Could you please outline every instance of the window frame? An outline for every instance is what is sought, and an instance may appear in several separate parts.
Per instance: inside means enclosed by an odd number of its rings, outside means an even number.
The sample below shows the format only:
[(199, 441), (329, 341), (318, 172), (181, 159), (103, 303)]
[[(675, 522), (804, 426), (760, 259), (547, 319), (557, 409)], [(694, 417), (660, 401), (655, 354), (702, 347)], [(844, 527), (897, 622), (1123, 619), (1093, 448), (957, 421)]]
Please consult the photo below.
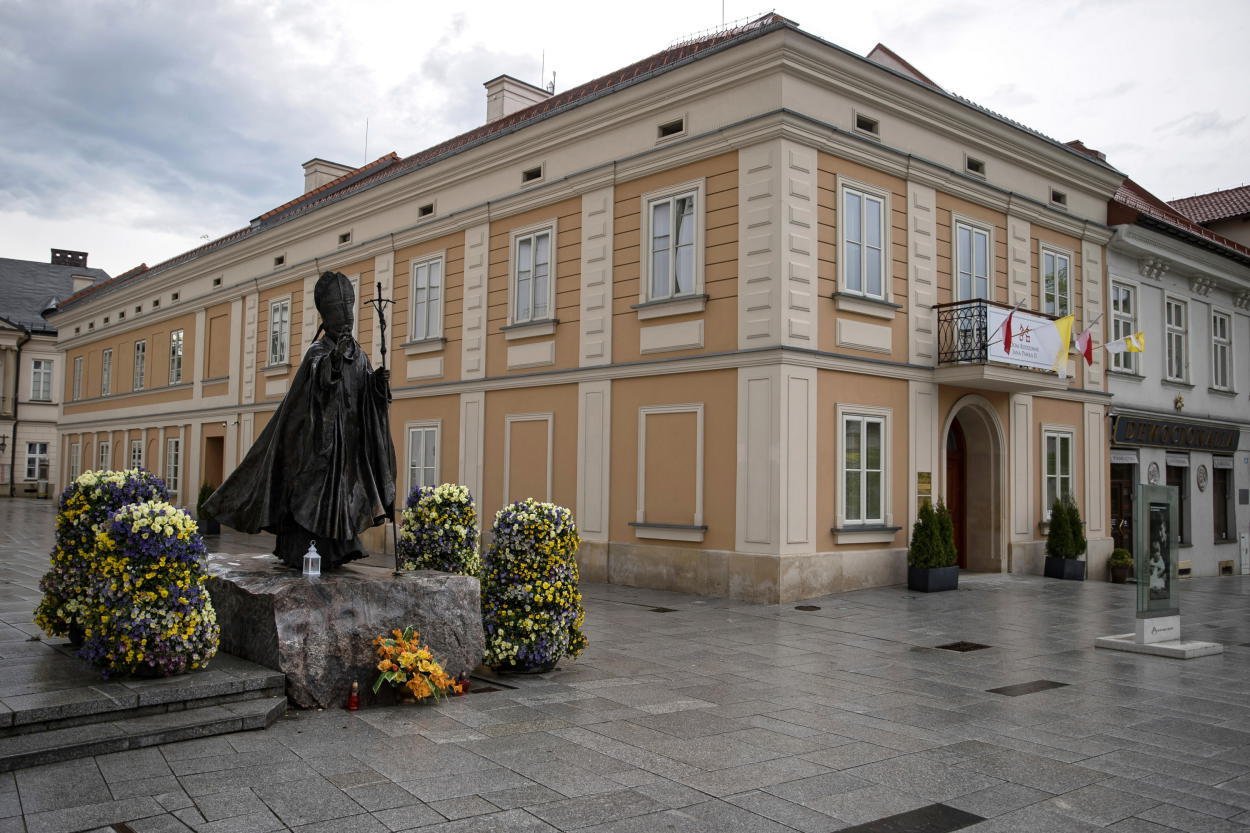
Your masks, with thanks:
[(82, 446), (81, 441), (69, 443), (68, 452), (67, 469), (68, 480), (72, 483), (82, 472), (82, 460), (81, 456), (82, 452)]
[[(1235, 376), (1234, 325), (1233, 315), (1226, 311), (1212, 306), (1210, 313), (1210, 320), (1212, 348), (1211, 361), (1211, 387), (1215, 390), (1233, 393)], [(1216, 319), (1224, 321), (1224, 334), (1222, 338), (1216, 333)], [(1223, 385), (1218, 381), (1217, 372), (1222, 363), (1224, 378)], [(1220, 357), (1221, 351), (1223, 355), (1221, 361)]]
[[(838, 270), (837, 293), (890, 303), (892, 294), (893, 264), (891, 254), (891, 193), (885, 189), (855, 180), (839, 177), (837, 183), (837, 247)], [(864, 207), (869, 199), (875, 201), (880, 205), (881, 230), (880, 234), (881, 280), (880, 293), (873, 293), (868, 290), (867, 247), (864, 243)], [(846, 207), (848, 191), (861, 199), (860, 240), (855, 243), (847, 239), (848, 224), (845, 220), (849, 213)], [(851, 287), (847, 274), (847, 265), (853, 260), (849, 250), (851, 245), (859, 245), (859, 287)]]
[(84, 378), (84, 370), (85, 360), (84, 356), (80, 355), (73, 358), (73, 365), (71, 387), (71, 401), (78, 401), (82, 399), (82, 390)]
[(133, 439), (130, 441), (129, 458), (130, 469), (140, 469), (144, 467), (144, 439)]
[[(410, 320), (409, 337), (412, 342), (422, 342), (443, 338), (444, 303), (446, 291), (446, 261), (445, 252), (436, 252), (412, 259), (409, 270)], [(418, 270), (425, 266), (428, 274), (435, 264), (438, 268), (437, 298), (430, 298), (430, 282), (427, 276), (426, 300), (418, 300)], [(418, 324), (420, 320), (426, 327), (424, 334), (418, 334)], [(425, 313), (421, 316), (419, 306), (425, 304)]]
[[(520, 327), (535, 324), (543, 324), (555, 321), (557, 242), (557, 221), (553, 218), (548, 221), (512, 230), (510, 234), (508, 273), (509, 288), (508, 297), (508, 326)], [(531, 240), (531, 248), (536, 248), (536, 239), (544, 234), (549, 235), (546, 310), (542, 317), (534, 316), (533, 271), (531, 260), (530, 279), (530, 315), (523, 319), (518, 316), (517, 303), (520, 295), (519, 280), (519, 252), (522, 241)]]
[[(27, 441), (26, 461), (24, 482), (33, 482), (49, 479), (49, 443), (45, 441)], [(33, 450), (42, 447), (42, 451)], [(42, 470), (43, 476), (38, 476)]]
[(101, 365), (101, 386), (100, 397), (106, 397), (111, 396), (113, 360), (113, 348), (106, 348), (102, 350)]
[[(425, 437), (429, 431), (433, 433), (434, 444), (433, 474), (435, 483), (429, 484), (422, 482), (420, 485), (431, 485), (436, 486), (440, 484), (441, 458), (441, 420), (426, 420), (410, 422), (405, 425), (406, 495), (411, 493), (418, 484), (414, 478), (414, 470), (418, 469), (423, 470), (430, 468), (424, 465), (413, 466), (413, 453), (414, 449), (413, 438), (419, 433)], [(427, 440), (423, 439), (423, 451)]]
[(52, 387), (54, 371), (54, 359), (45, 359), (31, 358), (30, 402), (52, 403)]
[(166, 487), (172, 497), (176, 499), (180, 493), (182, 467), (181, 454), (181, 437), (166, 437), (166, 451), (164, 463), (164, 479)]
[[(875, 530), (890, 529), (893, 524), (892, 502), (891, 439), (893, 416), (892, 409), (848, 403), (838, 405), (836, 411), (836, 448), (837, 480), (834, 488), (837, 495), (835, 511), (836, 525), (839, 531)], [(861, 469), (860, 492), (862, 507), (859, 518), (848, 518), (847, 513), (847, 424), (853, 421), (862, 425), (879, 424), (881, 446), (879, 462), (880, 477), (878, 518), (869, 518), (867, 510), (867, 445), (861, 445), (861, 458), (865, 464)], [(868, 435), (866, 429), (861, 436)]]
[[(1110, 293), (1111, 329), (1111, 341), (1117, 341), (1137, 332), (1137, 313), (1139, 294), (1137, 284), (1112, 278)], [(1137, 354), (1125, 350), (1111, 355), (1111, 370), (1118, 372), (1139, 375)], [(1127, 314), (1117, 308), (1116, 289), (1122, 290), (1127, 296), (1129, 304), (1129, 310)]]
[(112, 461), (112, 443), (111, 439), (97, 441), (96, 457), (97, 469), (106, 471), (111, 469)]
[[(978, 300), (993, 301), (994, 287), (994, 254), (995, 240), (993, 227), (968, 217), (952, 213), (951, 226), (951, 297), (955, 302)], [(969, 230), (970, 246), (969, 257), (972, 261), (968, 270), (971, 294), (963, 297), (960, 288), (960, 277), (962, 262), (959, 251), (959, 235), (961, 227)], [(979, 235), (985, 239), (985, 295), (976, 295), (976, 282), (981, 278), (975, 273), (976, 253), (975, 245)]]
[(169, 352), (169, 386), (182, 383), (182, 369), (184, 352), (185, 332), (184, 328), (170, 331)]
[[(1163, 318), (1165, 338), (1164, 361), (1164, 380), (1172, 382), (1189, 383), (1189, 373), (1188, 324), (1190, 320), (1187, 300), (1171, 294), (1165, 294), (1163, 301)], [(1178, 325), (1173, 324), (1170, 315), (1170, 309), (1174, 304), (1183, 311), (1183, 320)], [(1179, 362), (1181, 375), (1174, 375), (1172, 371), (1174, 364), (1173, 348), (1174, 344), (1179, 346), (1180, 351)]]
[[(287, 296), (271, 299), (269, 303), (268, 332), (268, 367), (290, 365), (291, 326), (291, 297)], [(278, 321), (282, 328), (275, 327), (275, 313), (285, 312), (285, 318)]]
[[(1040, 308), (1043, 313), (1059, 318), (1074, 313), (1075, 295), (1075, 280), (1073, 270), (1074, 257), (1071, 252), (1043, 242), (1039, 242), (1038, 264), (1039, 278)], [(1066, 261), (1068, 273), (1065, 297), (1060, 298), (1058, 284), (1059, 264), (1060, 260)], [(1052, 290), (1047, 288), (1046, 260), (1048, 256), (1055, 260), (1055, 285)], [(1062, 311), (1059, 301), (1063, 300)]]
[[(1059, 425), (1042, 425), (1041, 459), (1042, 489), (1043, 506), (1041, 516), (1045, 522), (1049, 522), (1055, 497), (1061, 497), (1064, 493), (1060, 488), (1066, 478), (1067, 484), (1066, 494), (1076, 501), (1075, 450), (1075, 430), (1071, 426)], [(1062, 445), (1058, 446), (1056, 456), (1057, 470), (1052, 473), (1049, 463), (1049, 441), (1054, 438), (1059, 444), (1066, 440), (1067, 446), (1066, 460), (1067, 474), (1063, 472), (1063, 462), (1058, 453)], [(1051, 493), (1051, 480), (1055, 482), (1054, 497)]]
[(132, 372), (132, 391), (138, 391), (144, 390), (146, 386), (146, 353), (147, 339), (142, 339), (134, 341)]
[[(704, 293), (705, 279), (706, 208), (706, 180), (702, 178), (676, 184), (642, 194), (640, 198), (640, 233), (639, 252), (640, 276), (639, 301), (643, 304), (675, 302), (698, 297)], [(670, 218), (675, 218), (673, 207), (678, 199), (693, 197), (692, 217), (693, 221), (691, 268), (691, 288), (684, 292), (676, 292), (677, 248), (675, 229), (671, 221), (668, 229), (670, 241), (668, 264), (670, 281), (670, 292), (666, 295), (659, 295), (653, 291), (654, 208), (662, 203), (670, 204)]]

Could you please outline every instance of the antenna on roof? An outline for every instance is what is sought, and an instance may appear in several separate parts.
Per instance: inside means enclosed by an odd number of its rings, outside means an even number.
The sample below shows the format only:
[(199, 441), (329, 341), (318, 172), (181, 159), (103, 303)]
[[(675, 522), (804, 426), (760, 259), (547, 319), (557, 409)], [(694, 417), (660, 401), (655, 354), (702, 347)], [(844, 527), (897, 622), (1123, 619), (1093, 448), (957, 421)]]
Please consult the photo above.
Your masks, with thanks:
[(540, 64), (540, 74), (539, 79), (541, 85), (542, 80), (545, 76), (545, 49), (543, 49), (541, 53)]
[(369, 124), (369, 120), (367, 116), (365, 125), (364, 146), (364, 158), (361, 164), (367, 164), (369, 160), (368, 157), (368, 142)]
[(556, 71), (553, 70), (551, 80), (546, 88), (549, 93), (554, 94), (556, 86)]
[(725, 22), (724, 17), (724, 4), (722, 0), (722, 21), (721, 25), (702, 30), (674, 40), (669, 46), (670, 49), (691, 44), (714, 36), (735, 33), (753, 28), (750, 24), (761, 22), (765, 16), (772, 14), (775, 10), (771, 9), (731, 21)]

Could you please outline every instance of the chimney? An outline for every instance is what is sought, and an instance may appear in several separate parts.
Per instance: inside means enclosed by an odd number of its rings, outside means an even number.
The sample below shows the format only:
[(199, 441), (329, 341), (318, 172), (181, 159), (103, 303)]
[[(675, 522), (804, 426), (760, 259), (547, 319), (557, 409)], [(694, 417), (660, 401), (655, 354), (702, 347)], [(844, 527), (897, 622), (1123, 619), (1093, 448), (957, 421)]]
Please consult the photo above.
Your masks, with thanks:
[(1067, 142), (1066, 145), (1083, 154), (1099, 160), (1105, 162), (1107, 158), (1105, 153), (1087, 146), (1080, 139)]
[(487, 91), (487, 123), (488, 123), (549, 99), (553, 93), (504, 74), (483, 84)]
[(304, 193), (306, 194), (327, 183), (353, 172), (357, 169), (350, 166), (332, 162), (318, 158), (313, 158), (303, 164), (304, 176)]
[(87, 265), (88, 253), (68, 250), (54, 249), (51, 249), (51, 265), (58, 265), (85, 268)]

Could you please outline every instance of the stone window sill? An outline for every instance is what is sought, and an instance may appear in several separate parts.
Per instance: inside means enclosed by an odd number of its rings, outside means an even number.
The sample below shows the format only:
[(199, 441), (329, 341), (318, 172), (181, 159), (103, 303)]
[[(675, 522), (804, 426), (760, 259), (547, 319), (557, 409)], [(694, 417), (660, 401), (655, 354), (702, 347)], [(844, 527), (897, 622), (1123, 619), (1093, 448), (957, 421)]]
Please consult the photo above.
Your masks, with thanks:
[(510, 341), (540, 336), (553, 335), (559, 320), (553, 318), (537, 321), (505, 325), (502, 329), (506, 340)]
[(446, 339), (442, 337), (435, 337), (419, 340), (406, 342), (401, 345), (407, 356), (411, 356), (434, 352), (438, 352), (444, 349), (446, 343)]
[(639, 320), (645, 320), (696, 313), (702, 313), (705, 309), (709, 297), (705, 294), (700, 294), (653, 301), (646, 301), (630, 306), (636, 312)]
[(888, 320), (893, 320), (901, 306), (885, 300), (846, 292), (835, 292), (832, 296), (838, 311), (847, 311)]
[(1238, 394), (1235, 390), (1213, 387), (1209, 387), (1208, 389), (1211, 394), (1232, 398), (1236, 398)]
[(830, 530), (834, 535), (837, 544), (893, 543), (896, 535), (902, 528), (898, 526), (880, 525), (855, 525), (857, 526), (836, 527)]
[(281, 363), (283, 364), (269, 365), (262, 369), (263, 375), (270, 378), (275, 377), (284, 376), (288, 374), (291, 368), (290, 363)]
[(1187, 389), (1191, 390), (1195, 388), (1194, 384), (1182, 380), (1170, 379), (1165, 379), (1160, 381), (1163, 386), (1181, 389)]
[(634, 528), (635, 536), (639, 538), (694, 542), (702, 542), (708, 527), (704, 525), (693, 525), (635, 522), (630, 522), (629, 525)]

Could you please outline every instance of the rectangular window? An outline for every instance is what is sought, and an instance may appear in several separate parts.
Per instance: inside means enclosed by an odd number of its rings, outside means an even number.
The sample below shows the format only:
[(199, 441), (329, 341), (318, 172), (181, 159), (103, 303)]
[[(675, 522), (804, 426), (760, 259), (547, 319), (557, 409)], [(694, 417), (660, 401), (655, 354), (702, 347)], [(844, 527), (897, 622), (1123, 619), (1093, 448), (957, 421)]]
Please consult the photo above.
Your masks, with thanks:
[[(1136, 332), (1135, 303), (1135, 290), (1131, 286), (1113, 282), (1111, 286), (1112, 334), (1112, 341), (1124, 339)], [(1129, 373), (1137, 373), (1136, 354), (1124, 351), (1111, 356), (1113, 369)]]
[(84, 357), (78, 356), (74, 358), (73, 365), (71, 396), (72, 401), (79, 401), (82, 397), (82, 391), (84, 371)]
[(1232, 458), (1223, 458), (1215, 457), (1213, 461), (1211, 493), (1213, 503), (1214, 541), (1217, 543), (1234, 541), (1236, 537), (1234, 496)]
[(289, 363), (290, 319), (290, 299), (284, 299), (270, 303), (269, 334), (269, 366)]
[(169, 363), (169, 385), (179, 384), (182, 379), (182, 366), (184, 331), (180, 330), (171, 331), (170, 338)]
[(439, 486), (438, 457), (438, 426), (421, 426), (408, 428), (408, 484), (409, 492), (420, 486)]
[(1211, 321), (1212, 337), (1212, 387), (1223, 390), (1232, 390), (1232, 383), (1231, 365), (1232, 359), (1232, 329), (1230, 316), (1220, 312), (1213, 312)]
[(879, 525), (884, 523), (885, 515), (884, 457), (883, 448), (886, 423), (884, 417), (847, 415), (842, 419), (843, 462), (842, 517), (845, 525)]
[(1166, 334), (1166, 379), (1174, 381), (1187, 381), (1187, 304), (1183, 301), (1167, 298), (1165, 302)]
[(842, 291), (882, 299), (886, 296), (887, 284), (885, 270), (886, 262), (885, 241), (885, 200), (882, 196), (847, 187), (842, 191)]
[(1043, 248), (1041, 252), (1042, 272), (1043, 312), (1059, 317), (1066, 316), (1072, 312), (1071, 260), (1070, 256)]
[(130, 451), (129, 464), (130, 468), (135, 469), (143, 468), (143, 463), (144, 449), (142, 440), (132, 440), (130, 444)]
[(48, 479), (48, 442), (28, 442), (26, 463), (25, 480), (29, 481), (44, 480)]
[(98, 469), (105, 471), (112, 469), (111, 441), (100, 441), (98, 444)]
[(412, 317), (413, 324), (411, 339), (417, 341), (441, 337), (442, 309), (442, 280), (443, 262), (440, 257), (412, 264), (412, 279), (413, 306)]
[(542, 321), (551, 318), (550, 303), (551, 230), (546, 230), (516, 237), (514, 247), (514, 267), (513, 284), (514, 310), (513, 323), (527, 323), (533, 321)]
[(975, 299), (989, 299), (990, 234), (987, 230), (962, 222), (955, 222), (955, 249), (954, 268), (956, 287), (955, 301)]
[(137, 391), (141, 390), (145, 387), (146, 375), (146, 340), (135, 341), (134, 350), (133, 377), (133, 390)]
[(695, 191), (651, 200), (648, 204), (648, 263), (649, 271), (648, 300), (661, 300), (694, 294), (696, 287), (696, 225), (697, 195)]
[(111, 395), (111, 383), (113, 359), (113, 350), (111, 348), (103, 350), (102, 355), (101, 396), (104, 397)]
[(31, 367), (31, 388), (30, 397), (32, 401), (50, 402), (52, 389), (52, 372), (53, 364), (52, 360), (40, 359), (33, 359)]
[(165, 467), (165, 483), (171, 497), (176, 497), (180, 490), (180, 475), (181, 471), (180, 450), (180, 439), (172, 438), (167, 439)]
[(1049, 518), (1054, 502), (1058, 499), (1075, 498), (1072, 488), (1073, 476), (1072, 434), (1067, 432), (1053, 431), (1044, 431), (1045, 478), (1044, 489), (1045, 504), (1043, 512), (1045, 518)]
[(70, 482), (74, 480), (81, 474), (81, 444), (77, 442), (69, 444), (69, 462), (68, 473)]

